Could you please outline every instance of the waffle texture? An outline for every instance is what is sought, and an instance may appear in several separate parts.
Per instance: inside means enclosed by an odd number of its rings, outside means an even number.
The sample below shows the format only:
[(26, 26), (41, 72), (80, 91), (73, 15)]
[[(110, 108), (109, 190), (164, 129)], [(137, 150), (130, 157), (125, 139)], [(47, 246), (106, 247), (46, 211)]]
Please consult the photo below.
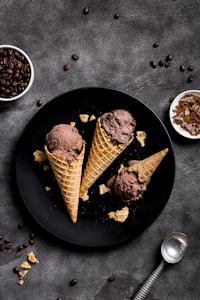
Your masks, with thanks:
[(140, 162), (133, 165), (128, 168), (128, 171), (137, 173), (139, 182), (143, 183), (148, 182), (155, 171), (167, 153), (169, 149), (167, 148), (166, 148), (162, 150), (140, 161)]
[(85, 142), (83, 148), (81, 152), (77, 158), (69, 165), (66, 159), (55, 154), (49, 152), (46, 145), (44, 146), (45, 152), (49, 161), (54, 174), (60, 188), (63, 199), (71, 220), (75, 224), (77, 221), (78, 212), (79, 198), (79, 194), (82, 171), (82, 168), (85, 151)]
[(83, 175), (80, 188), (80, 198), (85, 201), (89, 199), (88, 192), (89, 189), (95, 182), (112, 163), (119, 155), (119, 154), (123, 152), (132, 141), (134, 137), (131, 138), (128, 143), (124, 144), (120, 144), (115, 146), (111, 143), (110, 138), (105, 131), (101, 126), (100, 121), (98, 117), (95, 130), (91, 146), (90, 151), (86, 165)]

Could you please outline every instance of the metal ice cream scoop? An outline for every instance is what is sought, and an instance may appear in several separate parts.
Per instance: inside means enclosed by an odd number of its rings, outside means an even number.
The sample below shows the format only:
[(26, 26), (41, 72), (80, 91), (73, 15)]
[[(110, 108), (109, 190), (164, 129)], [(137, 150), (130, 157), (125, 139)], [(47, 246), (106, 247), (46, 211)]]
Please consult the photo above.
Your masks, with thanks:
[(142, 300), (146, 298), (146, 297), (149, 293), (152, 287), (160, 275), (164, 268), (167, 263), (174, 264), (180, 261), (183, 257), (188, 247), (188, 239), (186, 235), (182, 233), (178, 232), (176, 232), (167, 236), (163, 242), (161, 246), (161, 253), (163, 258), (161, 262), (157, 267), (144, 282), (141, 286), (138, 291), (131, 299), (132, 300)]

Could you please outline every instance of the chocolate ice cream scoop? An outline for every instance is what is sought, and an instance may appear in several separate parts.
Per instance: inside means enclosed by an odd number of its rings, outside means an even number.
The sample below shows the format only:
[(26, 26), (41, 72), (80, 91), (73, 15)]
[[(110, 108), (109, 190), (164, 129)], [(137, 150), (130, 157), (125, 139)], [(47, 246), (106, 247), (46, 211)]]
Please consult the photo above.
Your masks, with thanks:
[(104, 113), (101, 117), (101, 125), (102, 127), (109, 136), (113, 145), (122, 144), (127, 143), (133, 135), (134, 130), (135, 132), (136, 122), (131, 113), (126, 110), (122, 109), (117, 109), (110, 112), (106, 113)]
[(50, 152), (65, 158), (69, 164), (73, 162), (80, 153), (82, 149), (84, 141), (83, 141), (82, 137), (79, 133), (77, 128), (67, 124), (58, 124), (53, 127), (50, 132), (46, 134), (46, 141), (47, 147)]
[(136, 201), (142, 198), (145, 191), (146, 191), (147, 187), (147, 183), (139, 183), (138, 180), (137, 175), (133, 172), (128, 172), (128, 168), (123, 168), (118, 174), (112, 177), (111, 177), (107, 183), (107, 185), (123, 202), (128, 203), (133, 202), (131, 201)]

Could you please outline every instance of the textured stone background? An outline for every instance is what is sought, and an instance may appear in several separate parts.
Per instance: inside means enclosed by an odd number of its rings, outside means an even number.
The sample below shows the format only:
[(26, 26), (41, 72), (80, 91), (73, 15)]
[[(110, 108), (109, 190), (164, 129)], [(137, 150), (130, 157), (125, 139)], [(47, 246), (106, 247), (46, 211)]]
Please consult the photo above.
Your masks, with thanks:
[[(33, 61), (35, 69), (35, 81), (28, 95), (15, 103), (7, 103), (7, 110), (3, 112), (5, 105), (1, 104), (0, 123), (0, 183), (0, 234), (12, 241), (12, 249), (0, 253), (0, 300), (7, 300), (37, 300), (62, 298), (69, 300), (109, 300), (113, 299), (124, 300), (129, 299), (133, 292), (142, 282), (158, 262), (160, 244), (167, 233), (174, 231), (183, 231), (189, 236), (190, 247), (182, 262), (165, 270), (147, 298), (153, 300), (196, 300), (200, 299), (199, 283), (200, 279), (199, 231), (200, 227), (199, 158), (199, 141), (188, 141), (177, 136), (169, 126), (168, 118), (169, 98), (174, 97), (181, 91), (189, 89), (198, 89), (200, 85), (200, 67), (199, 63), (200, 27), (199, 23), (200, 5), (199, 0), (150, 0), (138, 1), (134, 0), (82, 1), (63, 0), (51, 1), (6, 0), (0, 2), (0, 44), (12, 44), (20, 47), (29, 54)], [(12, 179), (13, 171), (11, 167), (16, 143), (29, 120), (39, 109), (36, 104), (37, 100), (42, 99), (43, 105), (56, 96), (70, 90), (88, 86), (98, 86), (116, 89), (132, 95), (147, 104), (160, 118), (168, 129), (173, 143), (176, 161), (176, 174), (174, 187), (167, 205), (156, 221), (139, 237), (126, 244), (103, 250), (77, 249), (61, 244), (50, 237), (38, 227), (20, 207), (12, 204), (16, 201), (16, 196), (13, 192)], [(25, 283), (22, 287), (17, 284), (17, 277), (11, 270), (26, 258), (27, 249), (16, 253), (16, 246), (27, 241), (29, 232), (33, 230), (38, 233), (32, 248), (40, 260), (39, 264), (33, 267), (25, 279)], [(174, 56), (171, 68), (150, 68), (149, 61), (165, 58), (171, 52)], [(181, 73), (178, 68), (181, 64), (195, 66), (195, 81), (187, 83), (188, 72)], [(88, 16), (81, 13), (88, 4), (92, 8)], [(76, 62), (71, 60), (71, 56), (75, 51), (81, 58)], [(72, 65), (68, 72), (63, 72), (63, 65), (68, 62)], [(68, 283), (73, 277), (79, 281), (73, 288)], [(107, 278), (113, 274), (117, 275), (115, 281), (108, 283)], [(21, 231), (16, 226), (21, 220), (26, 224)], [(156, 49), (152, 47), (154, 41), (159, 41), (160, 46)], [(120, 13), (120, 19), (113, 18), (116, 12)]]

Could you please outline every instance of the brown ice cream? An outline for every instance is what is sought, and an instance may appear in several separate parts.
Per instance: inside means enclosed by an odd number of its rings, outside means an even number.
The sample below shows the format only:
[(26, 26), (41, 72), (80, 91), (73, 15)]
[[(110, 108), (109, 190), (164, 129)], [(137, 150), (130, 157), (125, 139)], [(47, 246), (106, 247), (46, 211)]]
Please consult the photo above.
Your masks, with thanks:
[(73, 162), (80, 153), (83, 147), (83, 140), (80, 134), (79, 133), (77, 128), (67, 124), (58, 124), (60, 125), (55, 125), (50, 132), (46, 134), (46, 141), (47, 147), (50, 152), (65, 158), (69, 164)]
[(134, 172), (130, 172), (129, 173), (128, 168), (123, 168), (120, 173), (116, 175), (112, 177), (111, 177), (107, 183), (107, 185), (123, 202), (128, 204), (129, 203), (133, 201), (136, 201), (142, 198), (145, 191), (146, 191), (148, 183), (140, 183), (138, 180), (137, 176)]
[(109, 136), (112, 143), (114, 145), (127, 143), (133, 135), (136, 126), (136, 122), (130, 112), (127, 111), (123, 109), (117, 109), (108, 113), (104, 113), (101, 117), (101, 125), (102, 127)]

